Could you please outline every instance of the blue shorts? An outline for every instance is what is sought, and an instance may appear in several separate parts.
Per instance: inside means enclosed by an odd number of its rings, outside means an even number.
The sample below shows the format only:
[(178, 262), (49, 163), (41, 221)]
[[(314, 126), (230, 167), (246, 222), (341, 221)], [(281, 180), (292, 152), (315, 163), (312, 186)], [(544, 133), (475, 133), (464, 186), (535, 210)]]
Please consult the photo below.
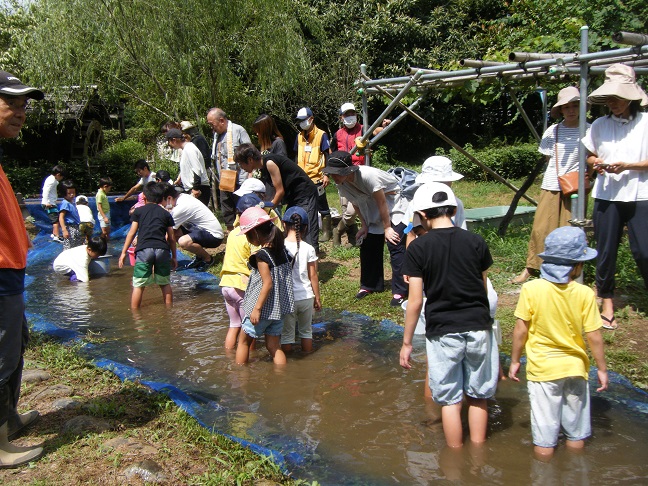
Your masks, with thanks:
[(198, 244), (204, 248), (217, 248), (222, 243), (223, 239), (216, 238), (214, 235), (207, 231), (199, 228), (192, 228), (187, 234), (189, 235), (193, 242)]
[(533, 441), (535, 446), (550, 448), (556, 446), (560, 429), (564, 431), (567, 440), (574, 441), (587, 439), (591, 434), (589, 382), (581, 377), (569, 377), (552, 381), (538, 382), (527, 381), (531, 410), (531, 422)]
[(257, 325), (253, 325), (249, 317), (246, 316), (242, 324), (243, 331), (252, 338), (258, 338), (263, 335), (280, 336), (283, 328), (283, 320), (274, 320), (260, 319)]
[(170, 284), (171, 260), (170, 250), (162, 249), (145, 248), (140, 250), (136, 250), (136, 261), (133, 274), (133, 287), (143, 287), (155, 284), (162, 286)]
[(426, 339), (429, 381), (434, 401), (443, 406), (451, 405), (461, 402), (464, 394), (470, 397), (478, 399), (486, 399), (495, 395), (499, 374), (499, 359), (498, 348), (492, 329), (459, 333), (451, 333), (440, 336), (436, 336), (432, 339)]

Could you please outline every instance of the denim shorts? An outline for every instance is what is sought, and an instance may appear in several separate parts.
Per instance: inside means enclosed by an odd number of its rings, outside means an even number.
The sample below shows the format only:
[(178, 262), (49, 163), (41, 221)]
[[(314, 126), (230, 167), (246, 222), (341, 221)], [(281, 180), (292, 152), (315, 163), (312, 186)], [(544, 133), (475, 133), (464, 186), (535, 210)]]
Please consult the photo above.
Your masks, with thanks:
[(495, 394), (499, 376), (499, 360), (498, 347), (492, 330), (483, 330), (458, 333), (451, 333), (440, 336), (436, 336), (432, 339), (426, 339), (426, 345), (428, 365), (429, 384), (434, 400), (442, 406), (452, 405), (461, 402), (464, 394), (472, 398), (481, 399), (491, 398)]
[(190, 237), (193, 242), (205, 248), (217, 248), (223, 241), (223, 239), (215, 237), (212, 233), (202, 229), (194, 227), (187, 233)]
[(531, 422), (533, 441), (535, 446), (551, 448), (557, 445), (558, 437), (561, 427), (568, 441), (576, 441), (585, 439), (591, 435), (589, 383), (581, 377), (570, 377), (552, 381), (540, 382), (527, 381), (531, 410)]
[(242, 324), (243, 331), (252, 338), (258, 338), (263, 335), (280, 336), (282, 332), (283, 324), (283, 320), (274, 320), (260, 319), (257, 325), (253, 325), (249, 317), (246, 317)]
[(171, 262), (170, 250), (162, 249), (145, 248), (136, 251), (136, 261), (133, 273), (133, 287), (143, 287), (155, 284), (162, 286), (170, 284)]

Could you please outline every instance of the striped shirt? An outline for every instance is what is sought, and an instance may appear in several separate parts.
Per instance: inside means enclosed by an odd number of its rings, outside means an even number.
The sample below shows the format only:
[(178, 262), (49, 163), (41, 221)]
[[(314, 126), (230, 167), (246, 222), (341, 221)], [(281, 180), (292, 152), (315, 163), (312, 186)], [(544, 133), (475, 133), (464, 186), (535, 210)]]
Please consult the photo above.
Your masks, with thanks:
[[(569, 172), (577, 171), (579, 164), (579, 127), (570, 128), (561, 123), (550, 126), (544, 133), (538, 149), (540, 153), (549, 157), (549, 161), (542, 182), (541, 188), (550, 191), (560, 191), (558, 180), (558, 174), (563, 175)], [(556, 131), (558, 126), (560, 126), (558, 130), (558, 171), (556, 167), (556, 152), (555, 148), (556, 140)]]

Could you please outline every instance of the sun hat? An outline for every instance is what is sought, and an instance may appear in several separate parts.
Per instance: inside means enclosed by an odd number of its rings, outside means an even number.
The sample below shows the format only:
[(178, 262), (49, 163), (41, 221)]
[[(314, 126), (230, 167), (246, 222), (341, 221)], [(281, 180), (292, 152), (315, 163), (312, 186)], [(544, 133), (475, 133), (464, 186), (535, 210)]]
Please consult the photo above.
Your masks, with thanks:
[(180, 126), (181, 124), (181, 130), (184, 131), (188, 130), (192, 128), (195, 128), (195, 124), (191, 123), (193, 122), (188, 121), (184, 120), (186, 121), (181, 121)]
[(608, 67), (605, 71), (605, 82), (588, 96), (588, 101), (594, 104), (604, 104), (607, 98), (612, 96), (632, 101), (639, 100), (642, 107), (648, 105), (648, 97), (642, 88), (636, 82), (636, 78), (635, 73), (632, 67), (620, 63), (616, 63)]
[(442, 156), (432, 156), (425, 160), (421, 170), (421, 174), (416, 177), (416, 183), (421, 184), (436, 182), (450, 182), (459, 180), (465, 177), (461, 174), (453, 171), (452, 166), (452, 162), (449, 158)]
[(299, 110), (296, 116), (296, 120), (305, 120), (313, 116), (313, 114), (312, 110), (308, 107), (304, 107), (300, 109)]
[(326, 166), (321, 170), (326, 174), (335, 174), (344, 176), (359, 170), (358, 166), (353, 165), (350, 153), (343, 151), (336, 151), (330, 154), (326, 162)]
[(75, 203), (77, 204), (81, 201), (88, 203), (88, 200), (86, 196), (84, 195), (78, 195), (75, 199)]
[(422, 185), (418, 188), (413, 197), (411, 203), (411, 208), (414, 213), (412, 220), (412, 228), (422, 225), (420, 215), (416, 212), (439, 207), (452, 206), (457, 206), (456, 198), (451, 188), (445, 184), (438, 182), (430, 182)]
[(244, 234), (257, 227), (267, 222), (272, 221), (275, 219), (270, 217), (263, 208), (256, 206), (247, 209), (241, 214), (240, 221), (240, 231)]
[(245, 179), (238, 190), (234, 191), (234, 194), (240, 197), (244, 196), (244, 195), (257, 192), (266, 193), (266, 189), (265, 185), (261, 180), (254, 178)]
[(271, 202), (266, 202), (262, 201), (260, 197), (252, 192), (241, 197), (236, 204), (236, 208), (237, 212), (242, 213), (249, 208), (253, 207), (266, 208), (271, 208), (275, 205)]
[(556, 119), (561, 117), (562, 113), (561, 111), (561, 107), (571, 102), (576, 101), (580, 101), (580, 92), (578, 88), (572, 86), (561, 89), (558, 94), (557, 101), (551, 109), (550, 113), (551, 117)]
[(342, 105), (340, 109), (340, 116), (348, 111), (352, 111), (356, 112), (356, 109), (353, 103), (348, 102), (343, 104)]
[(19, 96), (23, 95), (36, 100), (42, 100), (44, 97), (44, 93), (38, 89), (24, 85), (17, 77), (5, 71), (0, 71), (0, 94), (3, 94), (11, 96)]
[(579, 228), (568, 226), (554, 229), (545, 239), (545, 251), (537, 255), (545, 262), (561, 265), (569, 265), (590, 260), (596, 258), (597, 254), (596, 250), (588, 247), (585, 232)]
[(291, 217), (296, 214), (300, 216), (302, 225), (308, 225), (308, 216), (305, 210), (301, 207), (298, 206), (294, 206), (287, 209), (282, 217), (282, 221), (289, 223), (292, 223)]
[(183, 139), (184, 137), (181, 130), (176, 128), (175, 128), (168, 130), (165, 135), (165, 139), (167, 140), (172, 139)]

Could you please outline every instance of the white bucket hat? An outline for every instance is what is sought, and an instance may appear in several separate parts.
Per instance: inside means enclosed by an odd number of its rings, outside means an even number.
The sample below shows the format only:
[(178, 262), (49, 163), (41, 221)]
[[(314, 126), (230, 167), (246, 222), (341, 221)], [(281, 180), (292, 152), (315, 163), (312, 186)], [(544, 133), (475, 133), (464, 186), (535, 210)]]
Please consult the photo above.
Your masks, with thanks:
[(580, 101), (580, 92), (578, 88), (571, 86), (563, 89), (559, 91), (557, 101), (553, 106), (550, 111), (551, 117), (556, 119), (560, 118), (562, 114), (561, 107), (571, 102), (576, 101)]
[(607, 98), (612, 96), (632, 101), (636, 100), (640, 101), (641, 106), (648, 106), (648, 97), (642, 88), (636, 82), (636, 78), (635, 73), (632, 67), (620, 63), (616, 63), (607, 68), (605, 72), (605, 79), (604, 84), (591, 93), (588, 97), (588, 101), (594, 104), (604, 104)]
[(254, 193), (266, 193), (266, 189), (265, 185), (261, 180), (254, 178), (245, 179), (238, 190), (234, 191), (234, 194), (241, 197), (247, 194)]
[(451, 182), (459, 180), (465, 177), (461, 174), (453, 171), (452, 166), (452, 161), (446, 157), (442, 156), (432, 156), (425, 160), (422, 167), (421, 174), (417, 176), (416, 181), (417, 184), (423, 184), (433, 182)]

